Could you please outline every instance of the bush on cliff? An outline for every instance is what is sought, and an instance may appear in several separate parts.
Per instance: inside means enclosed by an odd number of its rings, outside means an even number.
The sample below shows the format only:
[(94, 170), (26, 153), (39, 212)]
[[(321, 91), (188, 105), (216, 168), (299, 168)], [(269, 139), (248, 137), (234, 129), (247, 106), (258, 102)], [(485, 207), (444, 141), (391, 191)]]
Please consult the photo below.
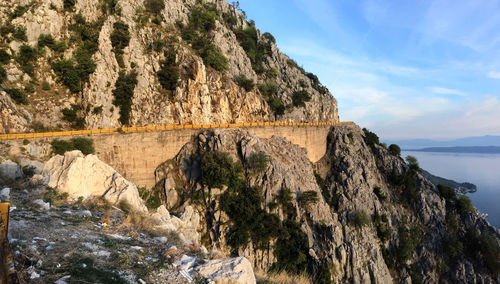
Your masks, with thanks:
[(293, 93), (292, 94), (292, 103), (294, 107), (305, 107), (305, 102), (309, 102), (311, 100), (311, 96), (310, 95), (307, 91), (303, 90), (299, 91), (297, 91)]
[(95, 151), (93, 141), (92, 139), (84, 138), (78, 137), (80, 138), (74, 138), (68, 141), (64, 140), (60, 140), (56, 139), (51, 142), (52, 149), (55, 154), (64, 155), (65, 152), (75, 150), (80, 150), (84, 155), (90, 154), (94, 154)]
[(164, 51), (165, 59), (160, 61), (160, 69), (157, 73), (158, 79), (162, 87), (166, 90), (174, 91), (177, 85), (179, 77), (179, 69), (176, 63), (176, 51), (171, 47)]
[(115, 88), (112, 93), (114, 97), (113, 104), (120, 108), (120, 116), (119, 121), (124, 125), (128, 125), (130, 118), (130, 114), (132, 106), (132, 100), (134, 93), (135, 86), (137, 85), (137, 74), (134, 70), (128, 74), (123, 71), (120, 71), (119, 76), (115, 84)]
[(388, 149), (390, 154), (395, 156), (399, 157), (401, 153), (401, 149), (398, 145), (394, 144), (391, 144)]
[(270, 156), (265, 153), (266, 152), (260, 151), (262, 152), (255, 153), (250, 156), (249, 161), (249, 165), (253, 172), (259, 174), (264, 172), (267, 168), (271, 160)]
[(253, 89), (255, 84), (253, 80), (246, 77), (247, 76), (241, 75), (239, 75), (234, 78), (237, 84), (241, 87), (245, 89), (245, 91), (249, 92), (250, 91)]

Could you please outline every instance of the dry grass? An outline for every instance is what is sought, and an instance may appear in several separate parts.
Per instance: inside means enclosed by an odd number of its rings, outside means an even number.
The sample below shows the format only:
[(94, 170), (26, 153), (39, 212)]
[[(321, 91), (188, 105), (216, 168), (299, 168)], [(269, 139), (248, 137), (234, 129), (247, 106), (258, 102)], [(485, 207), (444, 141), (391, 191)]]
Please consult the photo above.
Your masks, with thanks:
[(255, 272), (257, 283), (268, 284), (306, 284), (310, 284), (314, 283), (306, 273), (302, 273), (298, 275), (288, 273), (284, 271), (277, 273), (266, 273), (257, 269)]

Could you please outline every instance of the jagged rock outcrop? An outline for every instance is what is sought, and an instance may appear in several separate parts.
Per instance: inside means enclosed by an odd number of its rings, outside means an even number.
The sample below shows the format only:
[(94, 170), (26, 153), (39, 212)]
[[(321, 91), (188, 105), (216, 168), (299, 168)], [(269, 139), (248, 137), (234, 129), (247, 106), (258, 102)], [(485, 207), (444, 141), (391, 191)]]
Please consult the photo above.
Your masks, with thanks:
[[(255, 72), (254, 64), (241, 44), (236, 32), (251, 25), (237, 9), (224, 0), (208, 0), (203, 3), (213, 3), (218, 11), (214, 27), (205, 32), (210, 41), (228, 61), (227, 71), (218, 71), (208, 65), (192, 45), (180, 36), (189, 23), (190, 15), (197, 2), (193, 0), (164, 0), (165, 9), (154, 13), (143, 8), (145, 2), (141, 0), (118, 0), (111, 4), (98, 0), (76, 0), (74, 7), (64, 6), (62, 0), (28, 2), (17, 0), (4, 5), (0, 4), (0, 19), (3, 24), (13, 17), (11, 24), (5, 27), (7, 34), (1, 41), (10, 46), (5, 51), (14, 57), (24, 43), (36, 49), (40, 35), (51, 35), (56, 43), (64, 43), (69, 47), (63, 51), (45, 46), (35, 60), (29, 63), (34, 71), (29, 75), (22, 71), (27, 68), (13, 59), (6, 66), (8, 80), (4, 83), (6, 87), (24, 89), (34, 77), (39, 79), (40, 84), (35, 84), (33, 93), (26, 93), (29, 101), (29, 106), (14, 106), (12, 102), (6, 108), (2, 108), (2, 132), (30, 130), (35, 123), (57, 128), (68, 128), (72, 124), (62, 119), (61, 109), (76, 107), (77, 116), (84, 121), (84, 128), (120, 127), (120, 107), (114, 104), (113, 90), (121, 72), (137, 74), (137, 84), (131, 87), (132, 95), (129, 125), (200, 124), (263, 121), (288, 121), (299, 122), (338, 121), (337, 102), (326, 89), (322, 89), (314, 75), (308, 74), (279, 50), (271, 36), (262, 34), (256, 29), (256, 39), (259, 44), (266, 43), (266, 51), (260, 62), (262, 70)], [(91, 72), (88, 82), (82, 82), (82, 91), (72, 95), (50, 64), (61, 58), (75, 60), (75, 55), (82, 46), (78, 41), (69, 41), (76, 36), (72, 26), (80, 13), (87, 25), (98, 23), (97, 52), (93, 53), (91, 59), (95, 66), (95, 71)], [(175, 64), (180, 76), (174, 90), (166, 90), (161, 86), (157, 73), (161, 68), (161, 63), (165, 58), (163, 52), (170, 49), (175, 51)], [(117, 61), (111, 38), (116, 22), (125, 23), (131, 38), (122, 51), (123, 65)], [(247, 90), (237, 85), (235, 77), (241, 75), (253, 80), (256, 86)], [(295, 91), (306, 91), (311, 99), (295, 106), (292, 98)], [(271, 98), (280, 103), (284, 113), (276, 115), (270, 105)], [(271, 83), (274, 90), (266, 93), (259, 89), (257, 85)], [(12, 35), (17, 28), (26, 30), (26, 39)], [(2, 100), (10, 98), (2, 93)], [(40, 83), (47, 83), (48, 89)], [(13, 11), (26, 11), (19, 14)]]
[[(329, 137), (327, 155), (313, 166), (307, 158), (306, 150), (277, 137), (269, 139), (259, 139), (242, 130), (217, 130), (202, 133), (183, 148), (175, 159), (166, 162), (156, 170), (156, 175), (170, 210), (177, 211), (186, 206), (193, 206), (203, 213), (200, 225), (203, 245), (248, 258), (256, 268), (265, 270), (284, 263), (284, 258), (280, 253), (284, 240), (279, 236), (271, 237), (264, 250), (259, 242), (259, 232), (251, 231), (245, 245), (237, 247), (232, 246), (234, 233), (239, 227), (234, 223), (233, 214), (224, 204), (228, 195), (238, 199), (238, 195), (225, 193), (238, 190), (231, 184), (216, 188), (207, 187), (203, 174), (203, 157), (216, 152), (228, 153), (232, 160), (242, 167), (241, 175), (248, 188), (259, 187), (262, 195), (261, 209), (267, 213), (256, 213), (255, 219), (271, 214), (278, 217), (285, 229), (290, 219), (299, 224), (297, 230), (304, 234), (308, 250), (303, 249), (304, 261), (312, 265), (312, 271), (323, 271), (325, 267), (336, 282), (370, 283), (381, 283), (418, 281), (437, 282), (441, 279), (452, 279), (459, 282), (469, 279), (482, 283), (494, 283), (499, 278), (487, 270), (481, 262), (464, 255), (454, 266), (442, 250), (448, 239), (447, 215), (453, 214), (435, 187), (417, 172), (413, 173), (408, 165), (399, 157), (391, 155), (385, 148), (377, 144), (371, 145), (366, 142), (366, 134), (357, 126), (332, 127)], [(463, 220), (471, 220), (462, 229), (472, 226), (499, 239), (498, 232), (476, 213), (464, 213)], [(257, 174), (252, 167), (252, 156), (262, 152), (268, 155), (269, 160), (265, 169)], [(405, 176), (415, 184), (398, 184), (394, 179)], [(283, 195), (285, 189), (289, 191), (289, 204), (284, 206)], [(444, 263), (449, 264), (448, 273), (436, 269)], [(317, 196), (317, 200), (306, 203), (306, 196)], [(313, 272), (313, 278), (322, 274)]]

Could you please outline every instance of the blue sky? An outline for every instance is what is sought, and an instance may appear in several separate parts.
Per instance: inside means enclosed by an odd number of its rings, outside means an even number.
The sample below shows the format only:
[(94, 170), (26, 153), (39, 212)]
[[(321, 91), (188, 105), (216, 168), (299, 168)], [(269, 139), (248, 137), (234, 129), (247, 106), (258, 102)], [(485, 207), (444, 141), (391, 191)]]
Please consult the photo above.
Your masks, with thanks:
[(442, 139), (480, 135), (500, 135), (500, 15), (500, 0), (441, 1), (349, 0), (240, 0), (240, 7), (246, 12), (248, 19), (254, 19), (259, 30), (271, 32), (276, 38), (278, 47), (310, 72), (316, 73), (338, 101), (341, 120), (351, 120), (378, 133), (383, 139), (432, 138)]

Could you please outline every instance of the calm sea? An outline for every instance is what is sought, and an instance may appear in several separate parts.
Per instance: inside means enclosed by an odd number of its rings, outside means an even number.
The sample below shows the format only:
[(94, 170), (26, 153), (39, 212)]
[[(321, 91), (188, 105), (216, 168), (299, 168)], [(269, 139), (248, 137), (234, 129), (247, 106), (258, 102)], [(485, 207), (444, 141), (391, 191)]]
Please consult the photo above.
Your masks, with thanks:
[(435, 175), (454, 180), (458, 182), (470, 182), (476, 185), (478, 189), (477, 192), (468, 194), (472, 201), (475, 207), (479, 209), (481, 213), (487, 213), (489, 222), (500, 229), (500, 154), (469, 154), (417, 152), (403, 151), (401, 155), (403, 157), (410, 155), (414, 156), (419, 160), (420, 167)]

